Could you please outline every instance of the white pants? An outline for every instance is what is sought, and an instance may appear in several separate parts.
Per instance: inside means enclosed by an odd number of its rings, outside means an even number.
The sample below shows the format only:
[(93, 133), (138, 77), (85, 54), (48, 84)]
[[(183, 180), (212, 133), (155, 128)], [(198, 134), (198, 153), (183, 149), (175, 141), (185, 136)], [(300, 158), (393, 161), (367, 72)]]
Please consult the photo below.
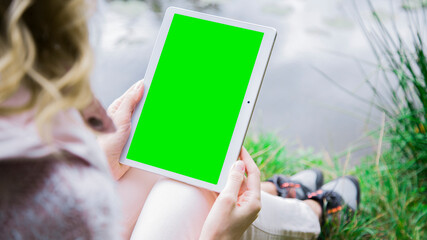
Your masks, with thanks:
[[(212, 192), (169, 179), (162, 178), (154, 184), (148, 195), (133, 231), (131, 240), (167, 240), (172, 239), (176, 240), (187, 239), (191, 240), (198, 239), (205, 220), (216, 198), (216, 194)], [(260, 240), (265, 239), (271, 240), (282, 239), (315, 239), (320, 232), (320, 225), (317, 217), (310, 207), (302, 201), (295, 199), (287, 199), (271, 195), (261, 191), (261, 199), (262, 207), (257, 219), (244, 234), (242, 239), (247, 240), (252, 239), (256, 239)]]

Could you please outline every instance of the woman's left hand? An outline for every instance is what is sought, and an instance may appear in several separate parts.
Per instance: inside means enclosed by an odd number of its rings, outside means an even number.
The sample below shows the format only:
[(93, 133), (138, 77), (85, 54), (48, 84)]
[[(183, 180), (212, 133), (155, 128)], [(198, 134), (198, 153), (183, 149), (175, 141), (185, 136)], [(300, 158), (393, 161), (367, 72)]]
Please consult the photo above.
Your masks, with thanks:
[[(200, 238), (202, 240), (229, 240), (240, 239), (244, 232), (256, 218), (261, 208), (260, 195), (260, 171), (249, 154), (243, 146), (240, 155), (241, 160), (237, 161), (231, 170), (225, 187), (216, 200), (204, 224)], [(244, 176), (247, 171), (247, 178)]]
[(112, 119), (117, 129), (114, 133), (99, 135), (98, 140), (99, 144), (106, 154), (113, 177), (117, 180), (123, 176), (129, 168), (129, 166), (121, 164), (119, 161), (122, 151), (129, 137), (131, 129), (131, 118), (136, 106), (142, 98), (143, 92), (143, 81), (141, 80), (136, 83), (110, 105), (107, 112)]

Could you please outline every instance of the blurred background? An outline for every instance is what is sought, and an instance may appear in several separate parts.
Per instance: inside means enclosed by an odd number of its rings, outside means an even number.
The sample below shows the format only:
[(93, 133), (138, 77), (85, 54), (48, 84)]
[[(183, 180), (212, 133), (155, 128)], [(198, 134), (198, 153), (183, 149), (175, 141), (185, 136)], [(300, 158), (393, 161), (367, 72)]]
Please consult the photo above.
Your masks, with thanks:
[[(375, 78), (378, 72), (372, 51), (359, 23), (361, 19), (369, 25), (371, 13), (365, 1), (345, 0), (167, 0), (133, 0), (123, 1), (115, 0), (103, 2), (99, 5), (99, 13), (93, 16), (91, 32), (96, 51), (97, 59), (93, 80), (95, 92), (106, 107), (136, 81), (144, 77), (152, 49), (166, 9), (170, 6), (175, 6), (273, 27), (277, 29), (278, 35), (250, 126), (249, 133), (253, 135), (262, 132), (273, 132), (287, 140), (290, 148), (312, 147), (315, 152), (323, 151), (333, 155), (349, 149), (355, 150), (352, 157), (356, 159), (372, 150), (371, 140), (365, 137), (370, 130), (379, 128), (381, 115), (369, 104), (352, 95), (356, 95), (369, 101), (374, 96), (365, 82), (367, 78)], [(384, 22), (392, 21), (400, 26), (406, 24), (405, 8), (400, 1), (377, 0), (372, 2)]]
[[(166, 8), (170, 6), (175, 6), (273, 27), (277, 29), (278, 35), (245, 142), (245, 146), (259, 167), (263, 181), (274, 174), (291, 175), (301, 170), (314, 167), (322, 170), (327, 181), (346, 174), (359, 177), (362, 196), (359, 210), (347, 224), (337, 224), (333, 221), (326, 221), (322, 228), (321, 239), (426, 239), (427, 229), (427, 97), (427, 0), (176, 0), (123, 1), (115, 0), (100, 3), (98, 13), (93, 16), (91, 27), (92, 38), (96, 51), (97, 63), (93, 78), (94, 90), (106, 107), (136, 81), (144, 77), (152, 49)], [(213, 82), (212, 87), (222, 88)]]

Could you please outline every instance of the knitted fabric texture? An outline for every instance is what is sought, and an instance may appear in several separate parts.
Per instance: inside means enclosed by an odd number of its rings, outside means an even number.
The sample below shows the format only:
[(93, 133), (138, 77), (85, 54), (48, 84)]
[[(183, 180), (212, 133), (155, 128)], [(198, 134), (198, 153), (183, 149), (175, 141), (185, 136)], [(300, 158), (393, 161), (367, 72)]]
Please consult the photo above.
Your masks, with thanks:
[[(52, 128), (53, 144), (46, 145), (40, 138), (34, 122), (34, 112), (30, 111), (22, 114), (0, 118), (0, 239), (110, 239), (119, 239), (121, 230), (119, 226), (120, 216), (119, 212), (120, 206), (116, 191), (116, 186), (109, 172), (106, 157), (97, 143), (94, 135), (86, 127), (78, 112), (74, 109), (58, 114), (54, 120)], [(25, 93), (15, 95), (15, 102), (26, 98)]]

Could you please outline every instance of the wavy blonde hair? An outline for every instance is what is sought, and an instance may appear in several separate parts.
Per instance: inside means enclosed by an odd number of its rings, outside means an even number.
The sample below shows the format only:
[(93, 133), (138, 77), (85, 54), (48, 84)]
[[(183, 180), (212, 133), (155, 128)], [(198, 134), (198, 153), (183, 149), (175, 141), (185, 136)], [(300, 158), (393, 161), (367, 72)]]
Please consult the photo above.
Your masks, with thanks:
[[(36, 109), (36, 122), (39, 127), (46, 126), (58, 112), (66, 109), (73, 108), (80, 110), (87, 106), (92, 100), (93, 96), (90, 86), (89, 77), (93, 64), (92, 53), (89, 41), (87, 22), (89, 7), (86, 0), (1, 0), (0, 5), (0, 115), (8, 115), (22, 112), (34, 108)], [(30, 100), (22, 106), (5, 107), (1, 104), (14, 95), (21, 87), (27, 88), (31, 94)]]

